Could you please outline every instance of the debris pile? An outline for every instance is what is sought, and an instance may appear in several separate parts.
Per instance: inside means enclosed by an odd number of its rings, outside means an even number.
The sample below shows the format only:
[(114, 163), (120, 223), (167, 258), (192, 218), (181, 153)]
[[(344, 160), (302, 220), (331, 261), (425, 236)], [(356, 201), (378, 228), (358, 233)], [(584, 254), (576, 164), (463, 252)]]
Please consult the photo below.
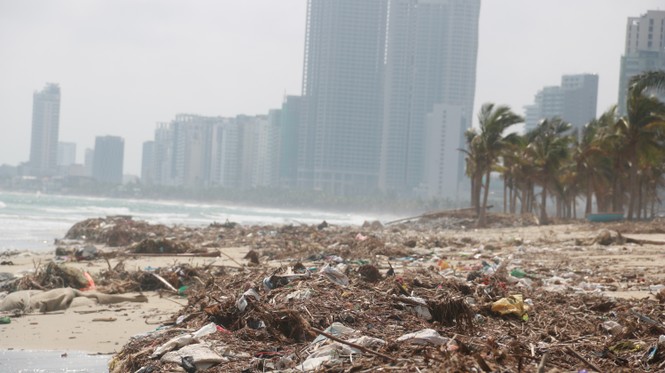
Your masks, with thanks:
[[(586, 267), (586, 260), (571, 260), (567, 253), (589, 250), (622, 250), (611, 242), (606, 246), (592, 238), (584, 240), (567, 239), (550, 248), (522, 238), (506, 237), (500, 242), (484, 242), (468, 237), (440, 236), (409, 227), (366, 230), (328, 225), (324, 227), (235, 227), (225, 232), (227, 237), (257, 238), (244, 268), (210, 274), (213, 268), (198, 272), (199, 281), (188, 283), (188, 305), (167, 324), (153, 333), (134, 338), (111, 360), (111, 372), (176, 370), (218, 372), (373, 371), (381, 368), (398, 371), (607, 371), (655, 371), (665, 369), (665, 306), (656, 297), (636, 300), (606, 297), (607, 292), (648, 287), (644, 272), (632, 277), (631, 271)], [(383, 249), (399, 247), (399, 255), (388, 255)], [(554, 243), (557, 238), (545, 234), (541, 242)]]
[[(660, 371), (665, 370), (665, 271), (653, 258), (659, 255), (663, 243), (628, 236), (640, 232), (638, 225), (571, 225), (556, 229), (552, 227), (518, 229), (524, 222), (496, 219), (502, 228), (490, 231), (470, 229), (466, 218), (446, 215), (387, 224), (367, 223), (360, 227), (329, 225), (242, 226), (229, 222), (199, 228), (153, 225), (128, 219), (109, 218), (84, 221), (69, 238), (83, 241), (74, 245), (98, 243), (109, 245), (115, 225), (130, 233), (115, 251), (130, 256), (222, 253), (216, 249), (244, 247), (251, 250), (236, 266), (207, 265), (198, 267), (174, 262), (174, 266), (128, 271), (121, 260), (112, 267), (107, 253), (86, 260), (107, 260), (108, 268), (92, 275), (99, 290), (109, 294), (156, 290), (171, 292), (187, 298), (187, 306), (153, 332), (133, 337), (111, 360), (110, 372), (193, 371), (219, 372), (312, 371), (360, 372), (382, 369), (396, 371), (554, 372), (559, 371)], [(51, 287), (74, 281), (53, 267), (20, 280), (23, 286)], [(642, 298), (622, 298), (629, 293), (640, 294)]]
[(103, 244), (112, 247), (126, 246), (131, 243), (136, 242), (151, 236), (158, 236), (169, 230), (164, 225), (152, 225), (146, 222), (133, 220), (131, 216), (125, 216), (119, 215), (102, 218), (94, 218), (85, 220), (75, 224), (65, 235), (65, 239), (76, 240), (84, 240), (88, 242)]

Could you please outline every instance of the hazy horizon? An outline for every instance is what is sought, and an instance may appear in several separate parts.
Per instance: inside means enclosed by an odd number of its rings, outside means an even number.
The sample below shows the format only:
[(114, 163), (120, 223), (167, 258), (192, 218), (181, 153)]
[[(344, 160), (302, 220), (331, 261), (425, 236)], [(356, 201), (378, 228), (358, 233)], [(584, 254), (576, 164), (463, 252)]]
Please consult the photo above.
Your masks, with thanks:
[[(141, 143), (152, 139), (156, 122), (169, 122), (178, 113), (225, 116), (267, 114), (268, 110), (280, 107), (284, 95), (299, 95), (302, 77), (306, 0), (264, 0), (183, 2), (172, 0), (119, 1), (45, 0), (27, 2), (0, 0), (0, 112), (2, 129), (0, 163), (14, 165), (28, 160), (32, 114), (32, 94), (49, 82), (58, 83), (62, 91), (59, 141), (77, 142), (77, 162), (82, 163), (84, 148), (93, 148), (95, 136), (112, 135), (125, 137), (125, 174), (140, 174)], [(664, 8), (662, 1), (646, 0), (636, 2), (592, 0), (581, 2), (570, 0), (484, 0), (481, 9), (475, 112), (485, 101), (509, 105), (520, 114), (541, 87), (560, 84), (561, 75), (586, 73), (599, 74), (598, 113), (604, 111), (617, 101), (620, 57), (624, 52), (626, 19)]]

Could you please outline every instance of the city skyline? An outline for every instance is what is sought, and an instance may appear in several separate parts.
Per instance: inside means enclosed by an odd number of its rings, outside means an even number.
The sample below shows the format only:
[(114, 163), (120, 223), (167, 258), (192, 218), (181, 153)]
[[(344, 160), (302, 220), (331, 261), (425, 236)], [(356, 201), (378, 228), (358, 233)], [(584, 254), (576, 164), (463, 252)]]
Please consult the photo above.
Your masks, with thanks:
[[(96, 135), (110, 133), (126, 138), (126, 170), (134, 175), (140, 172), (142, 142), (151, 139), (155, 124), (183, 112), (210, 115), (265, 114), (271, 109), (280, 107), (285, 94), (299, 95), (304, 44), (305, 1), (288, 1), (287, 6), (252, 0), (231, 8), (211, 3), (198, 7), (163, 1), (157, 9), (151, 1), (138, 6), (129, 2), (106, 3), (90, 1), (85, 6), (71, 1), (37, 2), (32, 5), (0, 1), (0, 49), (7, 58), (0, 62), (0, 79), (6, 83), (0, 90), (1, 129), (13, 136), (4, 136), (0, 163), (16, 164), (27, 161), (30, 138), (30, 94), (47, 82), (58, 82), (63, 89), (59, 140), (78, 143), (77, 159), (82, 159), (81, 151), (91, 147)], [(626, 21), (660, 5), (656, 0), (629, 4), (617, 1), (591, 1), (581, 4), (571, 1), (539, 2), (537, 6), (525, 1), (484, 2), (481, 7), (478, 73), (474, 115), (481, 104), (487, 101), (509, 105), (518, 112), (533, 99), (533, 94), (538, 88), (557, 83), (561, 75), (576, 73), (598, 74), (600, 79), (598, 111), (603, 111), (617, 99), (620, 57), (624, 50)], [(524, 45), (524, 51), (511, 56), (500, 55), (501, 46)], [(120, 31), (110, 27), (120, 19), (127, 21), (127, 27)], [(546, 32), (549, 27), (555, 30), (557, 24), (566, 24), (566, 30)], [(604, 17), (591, 17), (601, 4)], [(185, 20), (201, 15), (196, 27)], [(231, 52), (220, 57), (219, 50)], [(550, 14), (546, 20), (538, 14)], [(158, 17), (147, 17), (155, 11)]]

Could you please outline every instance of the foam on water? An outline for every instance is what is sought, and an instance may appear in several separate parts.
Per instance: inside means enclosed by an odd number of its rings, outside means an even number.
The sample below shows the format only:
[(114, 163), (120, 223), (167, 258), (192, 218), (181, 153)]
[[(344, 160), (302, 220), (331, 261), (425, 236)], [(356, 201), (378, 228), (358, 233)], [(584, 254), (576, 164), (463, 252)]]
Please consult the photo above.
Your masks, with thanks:
[(109, 355), (90, 355), (80, 352), (74, 352), (68, 351), (64, 357), (61, 352), (56, 351), (0, 350), (0, 372), (35, 373), (53, 373), (57, 372), (76, 373), (97, 373), (108, 372), (107, 366), (109, 359)]
[(69, 228), (76, 223), (85, 219), (115, 215), (126, 215), (155, 224), (197, 226), (203, 226), (216, 222), (221, 223), (227, 220), (242, 224), (315, 224), (325, 220), (329, 223), (341, 225), (360, 224), (365, 220), (373, 220), (377, 218), (355, 214), (348, 214), (303, 210), (291, 210), (272, 208), (246, 207), (234, 205), (153, 200), (121, 199), (0, 192), (0, 251), (19, 249), (27, 249), (45, 251), (53, 249), (53, 239), (63, 238)]

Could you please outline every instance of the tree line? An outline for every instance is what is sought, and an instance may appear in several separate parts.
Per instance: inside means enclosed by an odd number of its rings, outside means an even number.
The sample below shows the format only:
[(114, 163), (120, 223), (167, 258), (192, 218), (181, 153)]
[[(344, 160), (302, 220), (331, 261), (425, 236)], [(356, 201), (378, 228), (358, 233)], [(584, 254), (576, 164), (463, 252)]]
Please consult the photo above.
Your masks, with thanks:
[(596, 212), (623, 212), (628, 220), (655, 217), (659, 203), (658, 190), (665, 182), (665, 105), (652, 93), (665, 91), (665, 71), (651, 71), (632, 77), (627, 97), (627, 115), (619, 115), (615, 105), (577, 131), (571, 129), (572, 125), (557, 117), (543, 119), (536, 128), (522, 135), (509, 131), (514, 125), (524, 122), (524, 118), (514, 113), (510, 107), (491, 103), (484, 104), (478, 114), (480, 127), (468, 130), (465, 134), (466, 149), (460, 149), (465, 153), (466, 173), (471, 182), (471, 205), (476, 211), (478, 227), (487, 224), (487, 210), (491, 173), (499, 173), (504, 182), (504, 212), (515, 214), (535, 213), (541, 225), (549, 222), (547, 210), (548, 201), (554, 201), (557, 218), (575, 218), (579, 200), (585, 202), (585, 214), (591, 214), (595, 204)]

